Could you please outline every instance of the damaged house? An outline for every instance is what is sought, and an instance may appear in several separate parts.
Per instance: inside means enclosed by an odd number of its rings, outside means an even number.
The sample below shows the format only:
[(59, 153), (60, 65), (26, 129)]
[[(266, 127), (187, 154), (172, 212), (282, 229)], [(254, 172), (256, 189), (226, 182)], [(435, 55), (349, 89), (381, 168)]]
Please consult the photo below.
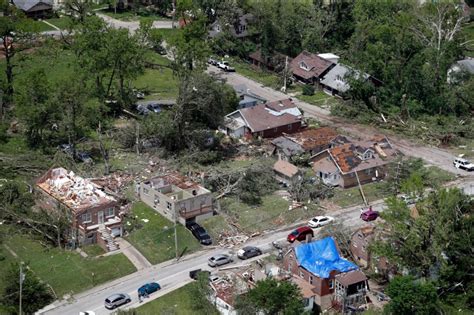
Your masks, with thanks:
[(171, 221), (176, 220), (184, 225), (188, 222), (197, 222), (213, 216), (213, 198), (211, 192), (188, 178), (175, 173), (171, 173), (163, 176), (155, 177), (141, 183), (137, 186), (137, 192), (141, 200)]
[(70, 236), (70, 243), (72, 247), (80, 246), (88, 244), (96, 243), (107, 251), (117, 250), (118, 246), (112, 238), (116, 236), (122, 236), (122, 221), (119, 203), (114, 197), (105, 193), (102, 187), (63, 168), (53, 168), (37, 180), (36, 184), (37, 190), (41, 192), (44, 198), (38, 200), (39, 206), (49, 212), (56, 212), (61, 211), (63, 215), (69, 218), (71, 223)]
[(300, 244), (292, 248), (284, 257), (283, 262), (284, 270), (292, 275), (291, 281), (298, 285), (302, 293), (307, 307), (313, 305), (317, 310), (322, 311), (335, 307), (339, 309), (341, 305), (348, 306), (356, 306), (365, 303), (365, 295), (368, 289), (367, 277), (359, 269), (355, 264), (341, 257), (334, 239), (330, 237), (308, 243)]
[(221, 129), (228, 135), (235, 138), (248, 137), (272, 138), (277, 137), (284, 133), (292, 133), (300, 131), (304, 126), (303, 116), (301, 112), (291, 99), (286, 99), (278, 101), (271, 102), (237, 110), (227, 115), (224, 120), (224, 127)]
[(304, 50), (296, 57), (291, 61), (290, 66), (293, 76), (296, 80), (308, 84), (312, 84), (319, 83), (322, 79), (335, 65), (333, 61), (325, 59), (318, 55)]
[[(279, 159), (290, 161), (293, 156), (305, 153), (312, 155), (314, 155), (339, 143), (346, 138), (339, 136), (334, 128), (327, 127), (323, 127), (319, 128), (309, 128), (299, 132), (291, 134), (287, 134), (285, 133), (281, 136), (271, 141), (275, 149), (274, 154), (278, 155)], [(348, 142), (346, 139), (343, 143)]]
[(380, 180), (386, 177), (388, 173), (388, 166), (396, 157), (398, 153), (391, 145), (386, 137), (375, 137), (372, 141), (364, 142), (354, 141), (333, 147), (325, 150), (311, 157), (312, 168), (318, 177), (327, 185), (345, 188)]

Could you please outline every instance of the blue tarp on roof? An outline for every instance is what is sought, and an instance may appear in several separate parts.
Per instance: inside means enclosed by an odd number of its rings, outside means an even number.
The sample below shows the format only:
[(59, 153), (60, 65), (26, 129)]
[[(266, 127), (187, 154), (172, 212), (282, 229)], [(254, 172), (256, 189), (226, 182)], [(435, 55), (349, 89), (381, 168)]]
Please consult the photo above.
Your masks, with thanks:
[(359, 269), (356, 265), (341, 257), (340, 257), (335, 243), (332, 237), (327, 237), (320, 240), (300, 245), (295, 248), (296, 258), (300, 266), (301, 266), (312, 273), (321, 278), (329, 278), (330, 272), (335, 270), (342, 272), (346, 272)]

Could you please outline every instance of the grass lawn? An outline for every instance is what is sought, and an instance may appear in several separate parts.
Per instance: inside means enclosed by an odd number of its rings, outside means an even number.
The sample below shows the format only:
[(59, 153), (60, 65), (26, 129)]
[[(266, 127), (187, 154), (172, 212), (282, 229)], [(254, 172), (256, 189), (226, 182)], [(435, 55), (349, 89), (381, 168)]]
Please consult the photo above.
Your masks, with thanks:
[[(462, 33), (464, 33), (466, 40), (472, 40), (474, 37), (474, 22), (470, 22), (470, 23), (464, 25), (462, 29)], [(470, 49), (465, 51), (466, 56), (470, 57), (474, 57), (474, 43), (471, 42), (469, 45), (465, 45), (467, 46), (465, 47)]]
[(40, 32), (56, 30), (54, 28), (45, 23), (41, 21), (31, 19), (28, 23), (32, 25), (33, 25), (35, 31)]
[(451, 181), (455, 180), (456, 176), (452, 173), (439, 168), (435, 166), (428, 166), (430, 167), (426, 167), (426, 179), (425, 181), (428, 186), (432, 187), (436, 187), (448, 182)]
[[(322, 91), (314, 91), (316, 92), (312, 95), (302, 95), (304, 94), (297, 95), (298, 99), (299, 99), (310, 104), (319, 106), (325, 103), (324, 102), (324, 101), (332, 97), (328, 95)], [(298, 90), (302, 90), (302, 86), (298, 86)]]
[(226, 220), (223, 215), (216, 215), (200, 223), (204, 227), (211, 237), (214, 243), (214, 245), (219, 238), (219, 235), (223, 233), (224, 232), (231, 231), (232, 229), (226, 221)]
[[(132, 215), (136, 217), (136, 223), (142, 226), (131, 231), (129, 236), (126, 237), (128, 241), (134, 245), (151, 263), (156, 264), (171, 259), (175, 257), (175, 251), (173, 223), (165, 218), (142, 202), (137, 202), (132, 208)], [(180, 224), (177, 225), (178, 241), (178, 249), (181, 254), (186, 248), (186, 254), (201, 248), (200, 244), (186, 228)], [(146, 219), (150, 221), (145, 223), (141, 219)]]
[(90, 245), (82, 247), (81, 250), (85, 252), (90, 257), (95, 257), (104, 254), (105, 252), (99, 245), (95, 244), (91, 245)]
[(69, 17), (62, 17), (58, 18), (53, 18), (46, 20), (50, 23), (56, 26), (60, 29), (62, 30), (66, 29), (69, 25), (71, 20), (70, 19)]
[(117, 13), (116, 14), (113, 10), (103, 9), (105, 10), (100, 10), (99, 13), (107, 15), (115, 19), (125, 21), (134, 21), (151, 20), (155, 21), (156, 20), (171, 21), (171, 19), (157, 14), (150, 14), (149, 16), (139, 15), (134, 12), (130, 11), (117, 11)]
[[(14, 263), (15, 263), (15, 259), (8, 251), (3, 245), (0, 245), (0, 294), (2, 294), (6, 284), (4, 280), (10, 270), (10, 265)], [(0, 313), (1, 315), (1, 311), (0, 309)]]
[(150, 315), (161, 314), (172, 315), (176, 314), (185, 315), (218, 315), (219, 313), (216, 309), (209, 311), (212, 307), (206, 307), (206, 311), (196, 308), (196, 306), (193, 302), (192, 295), (192, 290), (196, 283), (190, 283), (155, 300), (135, 309), (138, 315)]
[[(336, 188), (334, 196), (329, 200), (343, 208), (352, 206), (357, 205), (363, 205), (363, 199), (358, 186), (346, 189)], [(363, 189), (366, 199), (369, 204), (375, 200), (382, 199), (388, 196), (388, 194), (384, 188), (385, 182), (377, 182), (363, 185)]]
[[(55, 248), (42, 246), (39, 241), (33, 239), (27, 236), (16, 234), (10, 235), (4, 241), (19, 257), (22, 261), (26, 262), (34, 273), (53, 288), (57, 296), (60, 297), (67, 293), (78, 293), (102, 283), (127, 275), (136, 271), (132, 263), (122, 254), (118, 254), (105, 257), (95, 258), (84, 258), (76, 252), (62, 250)], [(0, 270), (5, 268), (4, 261), (2, 261)]]
[[(163, 68), (159, 69), (149, 69), (145, 70), (145, 73), (135, 80), (134, 85), (135, 88), (146, 91), (151, 94), (146, 97), (149, 99), (173, 99), (177, 98), (178, 92), (178, 81), (173, 75), (173, 71), (169, 68)], [(163, 65), (167, 65), (171, 62), (163, 57), (153, 53), (153, 57), (151, 57), (151, 61), (157, 64)]]
[(235, 67), (236, 72), (260, 83), (266, 86), (272, 87), (274, 88), (278, 86), (278, 78), (276, 74), (272, 72), (262, 70), (255, 68), (250, 64), (235, 58), (230, 61), (231, 66)]
[(236, 197), (230, 197), (224, 198), (221, 202), (221, 209), (225, 212), (238, 223), (242, 230), (248, 233), (261, 232), (266, 230), (273, 229), (277, 226), (285, 224), (289, 224), (312, 216), (320, 212), (319, 211), (318, 207), (309, 207), (308, 209), (300, 208), (292, 210), (288, 210), (289, 202), (280, 196), (274, 195), (273, 194), (262, 197), (262, 204), (258, 206), (250, 206), (244, 203), (238, 201)]

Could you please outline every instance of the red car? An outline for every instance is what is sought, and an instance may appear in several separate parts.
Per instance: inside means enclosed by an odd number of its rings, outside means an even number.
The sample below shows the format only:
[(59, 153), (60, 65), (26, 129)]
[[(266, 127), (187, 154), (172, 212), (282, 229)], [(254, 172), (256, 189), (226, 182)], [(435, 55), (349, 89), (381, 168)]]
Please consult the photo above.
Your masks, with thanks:
[(309, 234), (313, 237), (314, 236), (314, 232), (313, 231), (310, 227), (306, 226), (302, 227), (300, 227), (290, 233), (287, 237), (287, 241), (291, 243), (292, 243), (296, 240), (301, 241), (305, 240), (307, 235)]
[(364, 212), (361, 213), (360, 218), (365, 221), (367, 222), (376, 220), (379, 216), (379, 212), (377, 211), (372, 210), (372, 207), (369, 208), (369, 209)]

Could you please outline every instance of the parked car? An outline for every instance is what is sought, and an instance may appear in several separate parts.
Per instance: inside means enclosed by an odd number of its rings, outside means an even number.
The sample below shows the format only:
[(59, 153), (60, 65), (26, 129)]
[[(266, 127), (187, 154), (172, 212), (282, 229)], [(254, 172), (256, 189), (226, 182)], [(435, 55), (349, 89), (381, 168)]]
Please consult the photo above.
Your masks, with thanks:
[(400, 194), (400, 199), (406, 203), (407, 205), (414, 204), (422, 199), (421, 198), (420, 196), (410, 196), (406, 194), (402, 194), (401, 196)]
[(105, 308), (110, 309), (115, 309), (115, 308), (128, 303), (132, 301), (129, 295), (124, 293), (120, 293), (118, 294), (114, 294), (105, 299)]
[(287, 241), (291, 243), (292, 243), (297, 240), (300, 241), (301, 241), (305, 240), (307, 235), (315, 236), (314, 235), (314, 233), (312, 229), (308, 226), (303, 226), (305, 227), (300, 227), (290, 233), (287, 237)]
[(160, 113), (162, 110), (162, 106), (156, 103), (147, 103), (149, 104), (144, 103), (142, 104), (137, 105), (137, 112), (142, 115), (146, 115), (150, 113)]
[(474, 171), (474, 163), (473, 163), (466, 159), (462, 158), (456, 158), (453, 163), (454, 165), (454, 167), (468, 171)]
[(189, 272), (190, 279), (197, 280), (199, 276), (199, 274), (204, 274), (208, 277), (210, 277), (210, 272), (206, 270), (197, 269)]
[(198, 224), (194, 222), (190, 222), (192, 223), (187, 223), (186, 226), (200, 243), (204, 245), (211, 245), (212, 243), (212, 239), (204, 228)]
[(212, 58), (209, 58), (208, 61), (209, 64), (216, 66), (218, 65), (218, 61)]
[(334, 218), (330, 216), (317, 216), (308, 221), (308, 225), (313, 228), (316, 228), (329, 224), (334, 221)]
[(379, 216), (379, 212), (377, 211), (372, 210), (372, 207), (369, 208), (369, 209), (361, 213), (360, 217), (362, 220), (367, 222), (376, 220)]
[(208, 265), (211, 267), (215, 267), (227, 264), (233, 262), (232, 258), (228, 255), (224, 254), (221, 254), (210, 257), (208, 260)]
[(146, 294), (150, 294), (155, 292), (161, 289), (161, 286), (156, 282), (152, 282), (142, 285), (138, 290), (138, 294), (142, 296)]
[(234, 72), (235, 70), (235, 68), (231, 67), (229, 63), (226, 61), (222, 61), (217, 64), (217, 67), (227, 72)]
[(237, 254), (238, 258), (242, 259), (243, 260), (248, 259), (253, 257), (258, 256), (262, 254), (262, 251), (258, 248), (254, 246), (246, 246), (238, 251)]

